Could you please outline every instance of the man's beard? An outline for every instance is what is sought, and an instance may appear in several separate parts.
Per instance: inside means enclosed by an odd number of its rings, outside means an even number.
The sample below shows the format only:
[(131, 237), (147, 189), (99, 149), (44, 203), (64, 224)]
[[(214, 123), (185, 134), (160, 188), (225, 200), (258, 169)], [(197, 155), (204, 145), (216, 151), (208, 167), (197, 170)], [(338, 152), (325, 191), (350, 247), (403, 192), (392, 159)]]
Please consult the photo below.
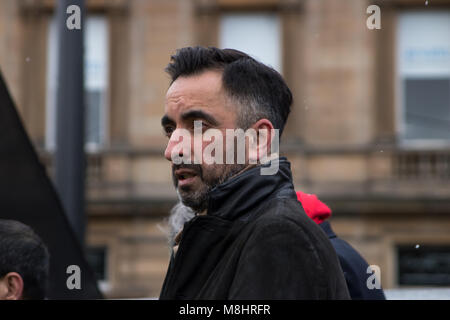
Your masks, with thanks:
[[(181, 164), (172, 166), (172, 176), (174, 184), (177, 190), (178, 195), (182, 203), (186, 206), (191, 208), (195, 213), (200, 213), (206, 210), (208, 206), (211, 190), (218, 185), (223, 183), (233, 176), (244, 170), (247, 166), (244, 164), (226, 164), (210, 166), (207, 171), (199, 164)], [(176, 170), (183, 169), (181, 168), (192, 170), (200, 180), (200, 185), (194, 189), (193, 186), (186, 186), (178, 187), (178, 180), (174, 173)]]

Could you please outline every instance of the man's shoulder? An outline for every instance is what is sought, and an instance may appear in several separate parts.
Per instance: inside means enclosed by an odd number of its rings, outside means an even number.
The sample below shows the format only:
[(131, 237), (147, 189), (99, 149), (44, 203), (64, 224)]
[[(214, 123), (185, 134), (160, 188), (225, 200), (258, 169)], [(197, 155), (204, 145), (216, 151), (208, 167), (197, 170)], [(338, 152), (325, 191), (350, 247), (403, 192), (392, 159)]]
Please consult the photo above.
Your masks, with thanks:
[(266, 206), (262, 208), (261, 212), (255, 220), (254, 223), (263, 226), (269, 224), (277, 223), (281, 224), (294, 225), (300, 228), (305, 225), (309, 226), (316, 224), (307, 216), (298, 200), (290, 198), (274, 198), (269, 200)]
[(323, 233), (317, 225), (307, 216), (299, 202), (295, 199), (287, 198), (275, 198), (268, 201), (267, 205), (264, 207), (254, 220), (250, 222), (251, 229), (256, 232), (263, 235), (278, 233), (283, 232), (284, 234), (296, 237), (305, 237), (310, 238), (310, 234)]

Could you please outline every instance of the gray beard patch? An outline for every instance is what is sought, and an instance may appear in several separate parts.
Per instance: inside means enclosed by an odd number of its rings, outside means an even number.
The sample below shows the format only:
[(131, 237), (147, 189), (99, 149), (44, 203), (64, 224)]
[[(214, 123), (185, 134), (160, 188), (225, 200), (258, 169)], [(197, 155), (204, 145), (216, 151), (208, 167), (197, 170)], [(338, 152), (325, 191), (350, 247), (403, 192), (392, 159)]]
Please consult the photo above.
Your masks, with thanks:
[[(211, 190), (216, 186), (221, 184), (244, 169), (247, 166), (242, 164), (243, 165), (233, 165), (226, 167), (227, 169), (222, 176), (218, 177), (211, 181), (205, 181), (203, 175), (203, 171), (199, 170), (201, 179), (206, 187), (201, 190), (196, 190), (189, 193), (179, 192), (177, 187), (177, 192), (179, 200), (186, 206), (192, 209), (196, 213), (200, 213), (206, 210), (208, 207), (210, 195)], [(173, 184), (177, 185), (175, 179)], [(184, 194), (182, 197), (182, 193)]]

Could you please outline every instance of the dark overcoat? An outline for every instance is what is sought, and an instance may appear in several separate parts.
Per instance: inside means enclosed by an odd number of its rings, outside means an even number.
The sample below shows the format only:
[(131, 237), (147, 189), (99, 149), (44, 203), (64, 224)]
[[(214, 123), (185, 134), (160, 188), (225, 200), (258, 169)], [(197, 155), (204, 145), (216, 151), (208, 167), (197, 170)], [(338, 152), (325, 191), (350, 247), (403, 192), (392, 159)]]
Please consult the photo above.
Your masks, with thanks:
[(297, 199), (292, 182), (290, 163), (284, 158), (272, 160), (278, 162), (279, 170), (275, 175), (262, 175), (259, 167), (255, 167), (240, 174), (215, 187), (211, 192), (207, 214), (197, 216), (185, 224), (177, 252), (172, 255), (159, 299), (349, 299), (348, 290), (338, 258), (328, 238), (319, 226), (306, 215)]

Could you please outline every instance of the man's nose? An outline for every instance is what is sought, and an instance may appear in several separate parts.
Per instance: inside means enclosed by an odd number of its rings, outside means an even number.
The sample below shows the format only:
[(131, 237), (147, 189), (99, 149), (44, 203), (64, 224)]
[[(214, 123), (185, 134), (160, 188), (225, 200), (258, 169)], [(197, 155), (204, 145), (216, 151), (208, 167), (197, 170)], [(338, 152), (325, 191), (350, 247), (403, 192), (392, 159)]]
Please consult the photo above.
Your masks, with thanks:
[(177, 146), (178, 155), (179, 157), (183, 157), (183, 149), (185, 148), (180, 148), (180, 142), (182, 145), (184, 139), (178, 133), (176, 129), (172, 134), (170, 138), (164, 153), (165, 158), (170, 161), (172, 162), (173, 161), (172, 157), (176, 155), (174, 154), (173, 153), (173, 149)]
[[(165, 150), (164, 155), (167, 160), (172, 161), (172, 151), (176, 143), (176, 142), (171, 139), (170, 139)], [(182, 151), (179, 152), (182, 153)], [(182, 156), (182, 155), (183, 154), (179, 155)]]

